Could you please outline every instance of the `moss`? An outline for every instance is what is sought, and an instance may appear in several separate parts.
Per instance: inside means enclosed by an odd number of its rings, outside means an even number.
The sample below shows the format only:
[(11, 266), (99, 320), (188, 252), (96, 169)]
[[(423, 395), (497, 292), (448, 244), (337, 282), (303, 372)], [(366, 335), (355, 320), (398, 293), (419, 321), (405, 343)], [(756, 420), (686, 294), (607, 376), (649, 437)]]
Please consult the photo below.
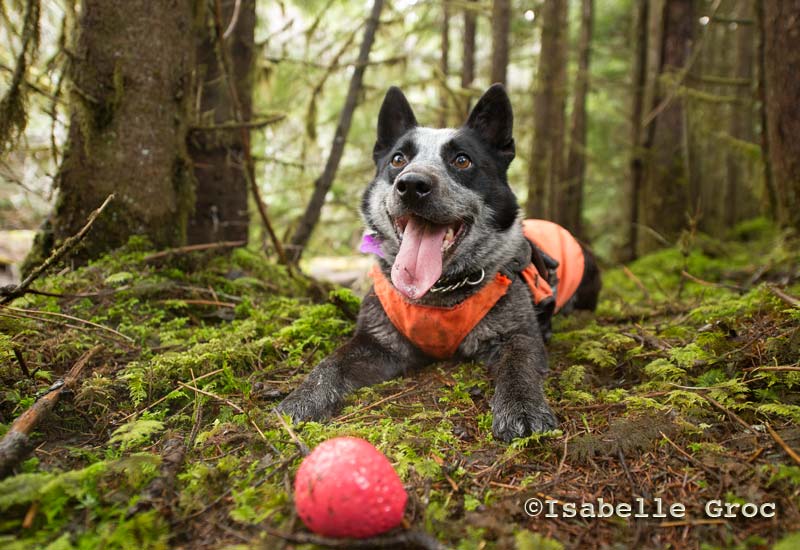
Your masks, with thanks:
[[(742, 231), (746, 241), (720, 244), (697, 239), (684, 250), (664, 250), (628, 266), (650, 295), (620, 269), (608, 271), (599, 314), (557, 318), (549, 352), (552, 372), (545, 389), (561, 422), (558, 430), (502, 445), (491, 436), (493, 387), (482, 364), (439, 364), (403, 378), (357, 391), (333, 420), (295, 425), (294, 434), (310, 447), (339, 434), (365, 437), (389, 457), (411, 494), (408, 521), (454, 546), (495, 548), (551, 546), (570, 543), (559, 527), (546, 540), (541, 522), (525, 523), (521, 502), (540, 491), (566, 501), (585, 491), (616, 487), (615, 497), (625, 500), (623, 460), (637, 486), (677, 501), (684, 478), (691, 480), (695, 504), (721, 490), (715, 471), (725, 471), (725, 491), (743, 495), (752, 487), (790, 511), (794, 472), (789, 458), (771, 451), (753, 459), (753, 436), (764, 449), (773, 440), (742, 427), (710, 400), (754, 426), (768, 421), (789, 439), (800, 422), (800, 372), (757, 370), (760, 365), (790, 365), (799, 360), (797, 313), (759, 282), (745, 292), (682, 279), (679, 266), (708, 281), (742, 287), (760, 265), (769, 265), (766, 280), (799, 258), (791, 240), (765, 241), (784, 237), (768, 229)], [(37, 436), (47, 451), (0, 487), (16, 501), (0, 511), (2, 544), (125, 547), (129, 540), (146, 549), (182, 545), (182, 533), (201, 529), (223, 539), (227, 531), (213, 527), (219, 522), (241, 533), (296, 529), (288, 488), (301, 458), (295, 443), (273, 414), (272, 409), (314, 365), (352, 333), (358, 300), (349, 291), (337, 290), (315, 301), (309, 284), (252, 250), (237, 249), (228, 254), (191, 253), (156, 262), (146, 259), (154, 252), (146, 239), (132, 238), (120, 249), (78, 269), (37, 281), (38, 288), (76, 297), (28, 296), (15, 302), (17, 306), (62, 313), (106, 326), (133, 340), (78, 324), (74, 327), (0, 316), (0, 357), (10, 358), (12, 345), (22, 350), (36, 377), (22, 377), (14, 361), (0, 361), (0, 416), (11, 421), (90, 347), (103, 340), (108, 347), (71, 399), (60, 406), (58, 421)], [(196, 429), (197, 435), (176, 478), (171, 525), (153, 513), (125, 514), (159, 470), (161, 442), (177, 433), (186, 437)], [(633, 536), (635, 525), (593, 524), (605, 536)], [(46, 497), (30, 530), (18, 529), (33, 501)], [(756, 532), (772, 542), (784, 534), (769, 526)], [(692, 541), (726, 545), (710, 531)], [(737, 536), (753, 526), (731, 524)], [(90, 443), (75, 444), (86, 433), (94, 434)], [(279, 543), (268, 537), (253, 544)]]

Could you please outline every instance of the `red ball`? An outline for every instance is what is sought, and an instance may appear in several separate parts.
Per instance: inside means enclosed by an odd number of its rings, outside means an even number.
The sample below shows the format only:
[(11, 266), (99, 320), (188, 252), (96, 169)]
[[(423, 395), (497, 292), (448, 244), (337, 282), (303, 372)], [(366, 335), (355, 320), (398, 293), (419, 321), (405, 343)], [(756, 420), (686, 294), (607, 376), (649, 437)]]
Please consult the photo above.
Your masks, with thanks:
[(295, 506), (298, 515), (309, 529), (318, 534), (331, 537), (366, 538), (383, 533), (399, 525), (403, 517), (407, 495), (400, 479), (388, 459), (370, 443), (362, 439), (353, 437), (338, 437), (322, 442), (302, 461), (295, 478)]

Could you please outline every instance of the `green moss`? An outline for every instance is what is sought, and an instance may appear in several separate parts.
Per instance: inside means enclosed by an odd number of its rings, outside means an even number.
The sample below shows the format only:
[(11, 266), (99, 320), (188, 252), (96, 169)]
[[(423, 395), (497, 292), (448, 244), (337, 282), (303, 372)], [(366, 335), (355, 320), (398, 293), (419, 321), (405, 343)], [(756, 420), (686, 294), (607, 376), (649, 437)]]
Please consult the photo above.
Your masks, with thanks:
[[(271, 410), (311, 368), (352, 333), (358, 298), (341, 289), (314, 301), (309, 283), (251, 250), (238, 249), (228, 254), (187, 254), (160, 261), (146, 259), (154, 252), (146, 240), (135, 238), (123, 248), (84, 267), (36, 282), (38, 288), (77, 297), (26, 296), (14, 305), (65, 314), (106, 326), (133, 340), (78, 324), (74, 328), (0, 316), (0, 413), (10, 421), (99, 340), (108, 346), (73, 396), (60, 406), (58, 428), (38, 436), (64, 452), (57, 461), (43, 452), (0, 486), (0, 537), (3, 544), (66, 547), (153, 548), (175, 545), (185, 517), (226, 522), (239, 532), (296, 529), (288, 488), (301, 458), (298, 448)], [(696, 459), (722, 469), (744, 439), (743, 428), (711, 400), (753, 426), (767, 422), (783, 431), (800, 424), (800, 372), (756, 369), (798, 362), (798, 314), (760, 281), (744, 290), (699, 284), (680, 275), (681, 268), (711, 282), (743, 287), (759, 266), (768, 264), (781, 273), (797, 255), (790, 240), (771, 248), (760, 239), (774, 232), (752, 229), (747, 243), (695, 243), (686, 258), (679, 250), (661, 251), (629, 266), (648, 293), (620, 269), (608, 271), (599, 314), (558, 317), (549, 350), (551, 371), (545, 390), (561, 423), (558, 430), (503, 445), (491, 436), (493, 386), (482, 364), (438, 364), (409, 376), (357, 391), (333, 420), (295, 425), (294, 432), (309, 448), (337, 435), (365, 437), (389, 457), (415, 502), (414, 528), (426, 528), (443, 541), (466, 548), (550, 547), (560, 543), (526, 531), (519, 498), (542, 488), (562, 499), (589, 463), (599, 483), (612, 484), (625, 475), (618, 467), (621, 452), (638, 484), (649, 483), (638, 472), (653, 470), (655, 482), (646, 489), (669, 491), (659, 460), (692, 479), (697, 491), (716, 489), (717, 480), (675, 451), (661, 433)], [(159, 470), (159, 450), (167, 437), (190, 435), (196, 426), (197, 435), (175, 480), (174, 528), (153, 513), (125, 514)], [(766, 496), (786, 503), (798, 476), (789, 461), (770, 452), (748, 464), (750, 448), (734, 460)], [(34, 501), (46, 499), (31, 530), (18, 528)], [(36, 376), (21, 376), (11, 347), (19, 347)], [(94, 434), (91, 444), (75, 445), (74, 434)], [(744, 487), (725, 488), (742, 495)]]

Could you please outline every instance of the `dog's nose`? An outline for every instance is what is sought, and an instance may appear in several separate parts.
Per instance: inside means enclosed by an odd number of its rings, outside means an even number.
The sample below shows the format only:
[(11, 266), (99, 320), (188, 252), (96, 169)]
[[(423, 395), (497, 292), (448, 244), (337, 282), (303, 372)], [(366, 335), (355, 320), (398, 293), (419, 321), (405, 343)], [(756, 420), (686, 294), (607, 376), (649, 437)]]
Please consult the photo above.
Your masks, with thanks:
[(405, 202), (415, 202), (426, 197), (432, 192), (434, 185), (433, 180), (423, 174), (413, 173), (402, 175), (395, 180), (394, 189), (398, 196)]

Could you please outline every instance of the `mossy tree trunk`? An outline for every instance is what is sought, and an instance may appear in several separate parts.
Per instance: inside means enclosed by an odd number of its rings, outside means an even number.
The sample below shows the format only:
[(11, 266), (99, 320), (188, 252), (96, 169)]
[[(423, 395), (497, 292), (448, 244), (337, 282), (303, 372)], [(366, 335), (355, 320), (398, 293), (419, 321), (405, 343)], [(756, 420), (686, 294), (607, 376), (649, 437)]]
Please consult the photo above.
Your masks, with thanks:
[(574, 87), (573, 105), (570, 132), (570, 142), (565, 169), (564, 185), (559, 198), (559, 222), (574, 234), (585, 239), (582, 223), (584, 181), (586, 170), (587, 111), (586, 104), (590, 80), (590, 63), (593, 23), (593, 0), (581, 0), (581, 28), (578, 49), (578, 67)]
[(768, 145), (768, 165), (776, 196), (775, 206), (777, 219), (782, 225), (794, 227), (800, 232), (800, 110), (797, 105), (800, 94), (800, 9), (800, 0), (787, 0), (779, 1), (765, 0), (762, 4), (763, 14), (762, 23), (763, 41), (763, 62), (765, 87), (766, 133)]
[(646, 103), (646, 94), (648, 79), (648, 66), (649, 40), (648, 29), (650, 21), (649, 1), (645, 0), (637, 0), (634, 4), (634, 20), (632, 36), (635, 45), (632, 69), (632, 104), (630, 120), (631, 132), (631, 145), (627, 191), (626, 240), (619, 254), (619, 259), (626, 262), (635, 259), (636, 255), (638, 234), (638, 219), (639, 197), (641, 190), (644, 173), (643, 151), (644, 135), (642, 124), (643, 113)]
[(490, 78), (492, 83), (498, 83), (507, 84), (507, 68), (509, 61), (509, 48), (511, 17), (511, 0), (493, 0), (491, 24), (492, 22), (492, 49)]
[(83, 0), (77, 45), (71, 62), (70, 77), (72, 82), (70, 126), (65, 152), (56, 180), (59, 196), (50, 221), (52, 233), (39, 238), (34, 254), (48, 254), (48, 248), (78, 231), (91, 213), (112, 192), (117, 198), (95, 222), (88, 240), (71, 256), (78, 261), (84, 261), (123, 244), (133, 235), (146, 235), (157, 247), (174, 246), (185, 242), (187, 220), (193, 205), (193, 179), (186, 149), (187, 121), (194, 50), (192, 41), (193, 3), (189, 0)]
[[(755, 53), (754, 24), (742, 24), (737, 27), (736, 34), (734, 77), (738, 82), (735, 93), (742, 106), (734, 108), (729, 120), (729, 135), (740, 143), (755, 143), (755, 124), (757, 115), (754, 103), (754, 61)], [(759, 202), (748, 182), (756, 179), (755, 163), (740, 151), (734, 151), (729, 148), (726, 158), (727, 185), (725, 191), (725, 225), (729, 228), (739, 222), (757, 215), (760, 211)], [(743, 21), (753, 21), (754, 15), (751, 0), (737, 0), (735, 17)]]
[(650, 123), (643, 178), (638, 211), (640, 228), (637, 238), (637, 252), (643, 254), (669, 243), (674, 243), (685, 225), (689, 203), (689, 177), (685, 154), (686, 116), (683, 101), (674, 87), (679, 85), (679, 74), (689, 59), (694, 32), (695, 19), (692, 0), (667, 0), (664, 5), (660, 46), (661, 53), (657, 95), (654, 102), (656, 115)]
[(541, 50), (534, 94), (534, 132), (528, 170), (528, 197), (526, 205), (526, 216), (536, 218), (557, 219), (558, 195), (562, 190), (564, 160), (565, 110), (567, 75), (567, 0), (546, 0), (541, 8), (542, 26)]
[(463, 32), (461, 84), (463, 101), (461, 112), (462, 119), (466, 120), (469, 114), (471, 106), (471, 93), (467, 91), (472, 87), (475, 76), (475, 54), (477, 21), (475, 8), (476, 0), (468, 0), (463, 12), (463, 22), (464, 28)]
[(450, 37), (450, 3), (446, 0), (442, 4), (442, 15), (440, 31), (440, 54), (439, 67), (441, 83), (439, 89), (439, 112), (438, 121), (439, 127), (447, 127), (449, 115), (449, 93), (447, 81), (450, 72), (449, 63)]
[[(198, 25), (196, 56), (197, 60), (197, 96), (199, 100), (199, 109), (188, 142), (196, 180), (196, 201), (194, 214), (189, 218), (187, 239), (190, 244), (198, 243), (247, 240), (249, 220), (247, 206), (248, 195), (245, 148), (250, 145), (244, 139), (248, 129), (235, 126), (234, 102), (229, 91), (214, 30), (210, 24)], [(233, 64), (229, 71), (241, 105), (243, 121), (251, 120), (252, 112), (252, 67), (254, 55), (254, 34), (256, 21), (255, 0), (224, 0), (221, 4), (221, 20), (234, 26), (223, 30), (230, 35), (222, 40)], [(214, 125), (233, 124), (225, 129), (213, 129)]]

